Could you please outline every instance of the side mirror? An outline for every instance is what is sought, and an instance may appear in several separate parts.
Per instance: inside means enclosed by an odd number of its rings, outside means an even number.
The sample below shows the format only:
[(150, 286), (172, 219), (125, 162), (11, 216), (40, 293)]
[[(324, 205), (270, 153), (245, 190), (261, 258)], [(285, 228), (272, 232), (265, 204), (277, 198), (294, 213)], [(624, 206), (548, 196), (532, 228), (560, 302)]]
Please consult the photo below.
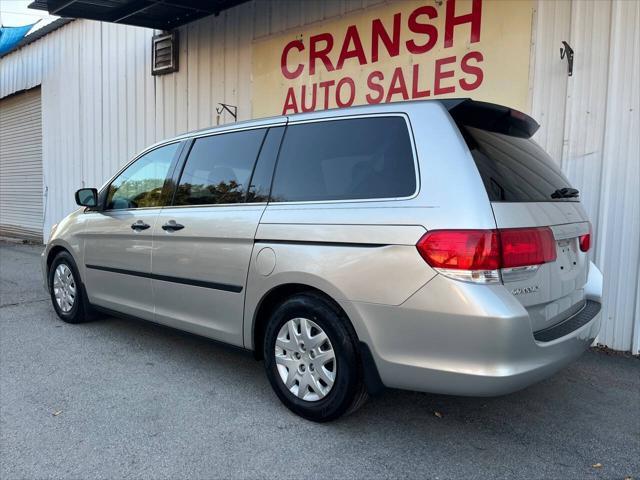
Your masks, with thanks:
[(75, 196), (75, 200), (78, 205), (93, 208), (97, 206), (98, 202), (98, 191), (94, 188), (84, 188), (76, 191)]

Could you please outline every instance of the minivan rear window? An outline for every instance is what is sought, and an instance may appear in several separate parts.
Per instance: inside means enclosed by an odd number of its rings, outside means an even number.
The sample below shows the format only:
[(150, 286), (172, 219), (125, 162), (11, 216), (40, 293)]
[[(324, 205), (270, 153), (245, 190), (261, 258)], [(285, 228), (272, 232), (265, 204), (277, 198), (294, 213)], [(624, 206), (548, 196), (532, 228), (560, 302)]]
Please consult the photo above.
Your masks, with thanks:
[(570, 188), (569, 182), (547, 153), (534, 141), (530, 139), (501, 134), (462, 125), (461, 130), (480, 174), (489, 197), (490, 201), (521, 202), (580, 201), (576, 196), (565, 198), (556, 192)]
[(271, 202), (294, 201), (321, 201), (409, 197), (416, 192), (416, 172), (407, 123), (401, 116), (388, 117), (376, 117), (323, 121), (293, 125), (287, 128), (278, 159), (271, 197)]

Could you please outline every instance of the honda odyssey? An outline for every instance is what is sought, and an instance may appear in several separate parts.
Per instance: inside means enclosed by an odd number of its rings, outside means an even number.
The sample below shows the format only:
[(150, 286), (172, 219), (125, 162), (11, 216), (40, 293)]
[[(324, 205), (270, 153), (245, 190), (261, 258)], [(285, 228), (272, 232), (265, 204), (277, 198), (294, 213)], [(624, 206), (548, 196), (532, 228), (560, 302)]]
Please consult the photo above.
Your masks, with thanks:
[(104, 312), (149, 320), (250, 350), (262, 360), (274, 392), (289, 409), (310, 420), (327, 421), (357, 409), (369, 395), (387, 387), (456, 395), (493, 396), (515, 391), (545, 378), (579, 356), (592, 342), (600, 329), (602, 276), (589, 259), (592, 232), (578, 194), (550, 157), (531, 138), (539, 125), (527, 115), (506, 107), (462, 98), (357, 107), (250, 121), (182, 135), (145, 149), (99, 189), (84, 188), (75, 192), (79, 209), (54, 226), (42, 259), (45, 281), (56, 313), (65, 322), (78, 323)]

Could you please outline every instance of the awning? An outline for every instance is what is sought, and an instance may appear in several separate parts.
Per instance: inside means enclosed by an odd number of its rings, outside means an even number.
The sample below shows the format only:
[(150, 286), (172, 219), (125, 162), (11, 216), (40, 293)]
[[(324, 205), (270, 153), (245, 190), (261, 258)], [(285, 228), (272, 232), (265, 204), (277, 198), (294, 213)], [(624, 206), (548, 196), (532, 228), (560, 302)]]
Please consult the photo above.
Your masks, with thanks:
[(170, 30), (203, 17), (218, 14), (222, 11), (243, 3), (248, 0), (35, 0), (28, 7), (34, 9), (45, 10), (50, 14), (70, 18), (81, 18), (114, 23), (119, 23), (163, 30)]

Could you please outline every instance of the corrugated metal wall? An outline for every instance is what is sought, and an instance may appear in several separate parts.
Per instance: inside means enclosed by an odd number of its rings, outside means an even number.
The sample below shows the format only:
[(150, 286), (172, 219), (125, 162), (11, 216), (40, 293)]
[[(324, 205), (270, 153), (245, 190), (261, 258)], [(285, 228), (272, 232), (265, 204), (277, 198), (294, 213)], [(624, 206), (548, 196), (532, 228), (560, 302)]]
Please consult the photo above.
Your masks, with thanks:
[[(640, 106), (640, 2), (623, 0), (590, 2), (562, 0), (553, 2), (539, 1), (537, 9), (532, 76), (532, 115), (543, 124), (536, 138), (557, 159), (574, 186), (580, 190), (583, 203), (592, 221), (596, 239), (593, 260), (602, 270), (605, 277), (604, 306), (605, 323), (598, 341), (615, 349), (639, 351), (640, 345)], [(567, 76), (567, 61), (559, 59), (559, 49), (562, 40), (566, 40), (575, 50), (573, 77)]]
[[(81, 186), (99, 185), (137, 151), (150, 143), (181, 132), (232, 121), (228, 113), (216, 114), (217, 103), (237, 104), (239, 120), (251, 116), (252, 83), (251, 74), (252, 40), (368, 7), (383, 0), (308, 2), (292, 0), (250, 2), (180, 29), (180, 70), (177, 74), (155, 77), (150, 76), (150, 30), (78, 20), (0, 60), (0, 97), (42, 83), (43, 108), (45, 184), (49, 187), (44, 238), (52, 224), (74, 208), (71, 192)], [(531, 102), (533, 115), (543, 125), (537, 139), (550, 151), (583, 194), (584, 203), (594, 223), (597, 239), (593, 258), (606, 274), (605, 309), (607, 320), (600, 341), (620, 350), (640, 350), (639, 302), (640, 224), (638, 117), (639, 2), (620, 0), (585, 1), (538, 1), (533, 41)], [(576, 51), (574, 77), (568, 78), (566, 61), (559, 58), (560, 40), (567, 40)]]
[[(150, 74), (150, 38), (154, 32), (147, 29), (87, 21), (76, 21), (52, 33), (43, 39), (3, 58), (0, 76), (0, 91), (2, 96), (17, 90), (42, 83), (43, 121), (44, 181), (49, 191), (46, 199), (45, 240), (51, 226), (75, 207), (72, 192), (82, 186), (100, 185), (142, 148), (158, 140), (189, 130), (232, 120), (223, 115), (219, 120), (214, 108), (218, 102), (240, 105), (239, 114), (246, 119), (250, 114), (250, 49), (252, 37), (238, 34), (237, 25), (241, 17), (247, 18), (246, 12), (236, 9), (182, 30), (180, 60), (182, 64), (179, 74), (154, 77)], [(197, 42), (199, 32), (209, 32), (208, 48), (189, 48), (190, 41)], [(211, 48), (214, 42), (222, 42), (225, 48)]]

